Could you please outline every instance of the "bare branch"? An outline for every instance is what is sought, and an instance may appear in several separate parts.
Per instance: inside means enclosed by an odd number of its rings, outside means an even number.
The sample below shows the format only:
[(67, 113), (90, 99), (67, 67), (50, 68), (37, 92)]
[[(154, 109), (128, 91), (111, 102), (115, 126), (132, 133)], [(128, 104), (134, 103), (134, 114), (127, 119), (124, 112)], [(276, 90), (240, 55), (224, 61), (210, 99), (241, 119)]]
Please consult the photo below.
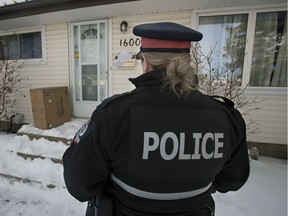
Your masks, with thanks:
[[(213, 68), (212, 64), (214, 59), (212, 58), (215, 53), (215, 49), (217, 44), (206, 54), (201, 51), (201, 47), (198, 43), (193, 46), (191, 52), (194, 60), (192, 61), (195, 65), (199, 83), (198, 89), (202, 92), (208, 95), (220, 95), (226, 97), (230, 99), (234, 102), (235, 108), (240, 109), (241, 107), (242, 114), (243, 116), (248, 115), (252, 112), (259, 110), (263, 107), (258, 106), (263, 100), (258, 99), (257, 97), (249, 98), (245, 96), (245, 92), (248, 86), (241, 87), (241, 70), (244, 60), (245, 55), (244, 50), (245, 45), (246, 41), (241, 41), (237, 38), (237, 43), (241, 44), (238, 46), (231, 46), (231, 42), (227, 41), (224, 54), (226, 58), (226, 62), (223, 62), (222, 66), (218, 68)], [(257, 122), (250, 120), (247, 124), (247, 134), (253, 134), (260, 133), (259, 125)]]
[(8, 114), (12, 112), (13, 114), (13, 110), (12, 110), (16, 103), (17, 94), (18, 90), (26, 84), (22, 84), (23, 66), (25, 65), (25, 61), (16, 59), (10, 59), (9, 52), (9, 47), (7, 41), (5, 41), (6, 37), (1, 36), (0, 39), (0, 120), (5, 120)]

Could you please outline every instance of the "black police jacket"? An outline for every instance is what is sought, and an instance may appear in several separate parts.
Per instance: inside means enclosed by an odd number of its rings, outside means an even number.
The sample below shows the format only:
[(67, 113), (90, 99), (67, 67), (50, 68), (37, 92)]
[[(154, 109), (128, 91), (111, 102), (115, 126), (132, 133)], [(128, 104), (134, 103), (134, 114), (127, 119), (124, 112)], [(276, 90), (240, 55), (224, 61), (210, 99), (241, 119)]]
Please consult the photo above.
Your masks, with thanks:
[(176, 96), (162, 91), (162, 72), (154, 71), (143, 74), (136, 78), (129, 80), (137, 87), (133, 91), (106, 99), (94, 112), (89, 122), (83, 126), (75, 136), (74, 141), (66, 151), (63, 157), (64, 169), (64, 177), (68, 191), (79, 201), (87, 201), (99, 194), (103, 189), (113, 195), (122, 205), (137, 211), (156, 215), (177, 213), (194, 212), (207, 205), (212, 199), (211, 194), (216, 190), (220, 192), (236, 191), (243, 186), (249, 175), (249, 162), (246, 142), (245, 123), (240, 113), (229, 104), (221, 102), (196, 91), (189, 98), (180, 99)]

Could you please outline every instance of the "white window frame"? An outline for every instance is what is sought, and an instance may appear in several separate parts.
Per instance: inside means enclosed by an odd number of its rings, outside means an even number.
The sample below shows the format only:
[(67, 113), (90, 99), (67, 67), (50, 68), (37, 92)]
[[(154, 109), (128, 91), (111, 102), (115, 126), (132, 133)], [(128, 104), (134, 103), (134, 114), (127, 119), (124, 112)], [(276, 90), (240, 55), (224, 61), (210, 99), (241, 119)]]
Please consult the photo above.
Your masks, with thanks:
[[(192, 27), (198, 30), (199, 21), (199, 17), (204, 16), (230, 15), (239, 14), (248, 14), (247, 32), (245, 52), (246, 53), (243, 65), (242, 80), (242, 87), (246, 87), (249, 82), (250, 78), (251, 67), (253, 50), (254, 36), (256, 20), (257, 13), (270, 12), (283, 11), (287, 11), (287, 8), (281, 5), (272, 8), (270, 7), (265, 8), (257, 7), (252, 9), (250, 8), (241, 8), (243, 9), (232, 8), (220, 10), (218, 9), (214, 10), (210, 9), (204, 10), (196, 10), (192, 11), (192, 16), (191, 14), (192, 22)], [(287, 87), (276, 87), (254, 86), (249, 86), (246, 90), (247, 93), (266, 94), (287, 94)]]
[(38, 64), (47, 63), (46, 52), (46, 31), (45, 26), (41, 26), (43, 27), (37, 27), (13, 30), (3, 31), (0, 32), (0, 35), (8, 35), (6, 36), (13, 35), (17, 35), (21, 34), (37, 32), (41, 32), (41, 38), (42, 54), (42, 58), (24, 59), (16, 59), (20, 61), (25, 61), (25, 63), (30, 64)]

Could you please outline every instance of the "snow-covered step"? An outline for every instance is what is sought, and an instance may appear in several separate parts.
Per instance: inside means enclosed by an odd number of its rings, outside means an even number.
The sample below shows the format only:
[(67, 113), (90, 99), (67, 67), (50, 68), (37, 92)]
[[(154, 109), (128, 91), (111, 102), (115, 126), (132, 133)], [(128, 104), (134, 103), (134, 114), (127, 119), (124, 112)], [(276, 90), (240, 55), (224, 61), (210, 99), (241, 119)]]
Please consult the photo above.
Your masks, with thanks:
[(20, 157), (16, 152), (6, 151), (6, 160), (0, 164), (0, 173), (4, 174), (2, 178), (5, 174), (8, 178), (10, 176), (12, 180), (18, 179), (25, 183), (30, 181), (35, 182), (41, 182), (45, 186), (49, 185), (53, 185), (56, 187), (65, 187), (63, 176), (63, 167), (61, 163), (55, 163), (49, 158), (41, 159), (43, 158), (36, 158), (32, 159)]
[[(0, 177), (8, 179), (11, 182), (16, 182), (14, 181), (21, 182), (27, 184), (37, 184), (42, 186), (46, 186), (48, 188), (52, 189), (56, 187), (56, 185), (50, 183), (45, 185), (44, 183), (36, 180), (26, 178), (0, 172)], [(48, 159), (57, 164), (63, 164), (62, 160), (60, 159), (53, 158), (30, 154), (18, 152), (16, 152), (17, 155), (25, 160), (29, 160), (33, 161), (35, 159), (41, 159), (43, 160)], [(8, 170), (6, 171), (11, 173), (11, 171)], [(13, 150), (8, 152), (12, 152), (13, 154)]]
[(3, 148), (0, 152), (0, 173), (4, 176), (10, 176), (12, 180), (17, 178), (22, 179), (24, 183), (28, 181), (24, 180), (29, 180), (33, 182), (40, 182), (44, 186), (49, 186), (50, 188), (57, 187), (63, 188), (65, 185), (63, 177), (63, 173), (62, 156), (68, 146), (61, 142), (52, 142), (42, 138), (38, 140), (31, 140), (26, 136), (12, 136), (8, 143), (1, 143)]
[(33, 180), (23, 178), (15, 176), (10, 175), (8, 174), (0, 173), (0, 177), (8, 179), (11, 183), (18, 182), (26, 183), (28, 184), (32, 183), (32, 184), (36, 183), (37, 184), (41, 184), (41, 182)]
[[(42, 182), (25, 178), (11, 175), (10, 174), (0, 173), (0, 179), (2, 178), (7, 180), (11, 184), (15, 184), (16, 182), (28, 185), (35, 188), (35, 187), (39, 189), (43, 188), (47, 188), (52, 189), (56, 188), (57, 186), (53, 184), (46, 184), (46, 185)], [(67, 187), (63, 187), (61, 188), (65, 188)]]
[(58, 141), (62, 142), (67, 145), (70, 145), (72, 141), (72, 140), (73, 139), (60, 137), (50, 136), (38, 134), (29, 133), (17, 132), (18, 135), (24, 136), (24, 135), (28, 137), (29, 137), (30, 141), (31, 140), (35, 139), (38, 140), (42, 138), (43, 138), (49, 141), (58, 142)]
[(76, 133), (88, 119), (72, 119), (71, 121), (67, 122), (62, 125), (58, 127), (45, 130), (37, 128), (32, 124), (23, 125), (20, 130), (18, 130), (17, 134), (20, 135), (24, 135), (28, 136), (31, 140), (36, 139), (38, 140), (42, 138), (47, 139), (47, 140), (56, 142), (60, 141), (68, 145), (70, 144), (73, 138)]
[(21, 215), (26, 216), (37, 216), (72, 215), (80, 215), (85, 213), (86, 203), (80, 203), (69, 194), (66, 188), (59, 187), (49, 188), (45, 185), (34, 181), (26, 182), (24, 183), (22, 180), (18, 181), (14, 179), (3, 177), (0, 176), (0, 215), (11, 216)]
[(39, 158), (43, 160), (45, 159), (49, 159), (53, 162), (56, 163), (63, 164), (63, 163), (62, 159), (55, 158), (51, 157), (45, 157), (40, 155), (36, 155), (27, 153), (20, 152), (16, 152), (17, 155), (25, 159), (25, 160), (29, 159), (32, 160), (37, 159)]
[(64, 144), (65, 143), (59, 141), (57, 142), (53, 142), (42, 138), (38, 140), (35, 139), (31, 140), (28, 136), (24, 135), (22, 136), (14, 136), (7, 144), (3, 143), (3, 145), (6, 145), (5, 150), (13, 152), (18, 152), (29, 155), (29, 154), (33, 155), (37, 155), (41, 157), (49, 158), (62, 159), (62, 157), (65, 151), (68, 147), (68, 146)]

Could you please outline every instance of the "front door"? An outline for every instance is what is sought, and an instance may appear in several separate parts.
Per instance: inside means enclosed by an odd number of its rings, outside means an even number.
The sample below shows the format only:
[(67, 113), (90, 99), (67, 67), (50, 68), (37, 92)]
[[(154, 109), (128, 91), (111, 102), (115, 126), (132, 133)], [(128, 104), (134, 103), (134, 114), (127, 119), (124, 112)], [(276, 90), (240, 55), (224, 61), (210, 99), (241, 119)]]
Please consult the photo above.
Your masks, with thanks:
[(108, 95), (108, 50), (107, 45), (108, 47), (107, 20), (102, 20), (100, 21), (96, 21), (76, 23), (71, 25), (72, 37), (72, 83), (74, 116), (77, 117), (89, 117), (95, 109)]

